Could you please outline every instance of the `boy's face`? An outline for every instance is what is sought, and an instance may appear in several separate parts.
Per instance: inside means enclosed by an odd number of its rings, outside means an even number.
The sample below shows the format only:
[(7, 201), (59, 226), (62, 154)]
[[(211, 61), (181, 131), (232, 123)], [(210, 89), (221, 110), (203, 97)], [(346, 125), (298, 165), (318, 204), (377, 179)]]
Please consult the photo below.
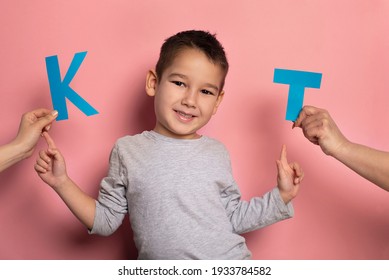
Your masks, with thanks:
[(211, 62), (200, 50), (187, 48), (181, 51), (170, 66), (163, 73), (159, 83), (154, 70), (148, 73), (146, 84), (146, 91), (148, 95), (155, 97), (154, 102), (156, 117), (156, 124), (154, 131), (169, 137), (183, 139), (192, 139), (199, 138), (197, 131), (205, 125), (216, 112), (224, 94), (221, 90), (222, 82), (224, 78), (224, 73), (221, 67)]

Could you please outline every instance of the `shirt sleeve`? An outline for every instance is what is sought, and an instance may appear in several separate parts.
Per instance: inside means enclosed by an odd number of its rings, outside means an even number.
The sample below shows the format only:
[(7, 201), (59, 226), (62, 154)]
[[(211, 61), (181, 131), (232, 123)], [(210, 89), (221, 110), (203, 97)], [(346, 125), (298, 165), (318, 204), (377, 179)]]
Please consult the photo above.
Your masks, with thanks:
[(116, 144), (111, 152), (110, 159), (110, 163), (108, 175), (102, 180), (98, 198), (96, 204), (95, 218), (92, 230), (88, 233), (93, 234), (97, 234), (107, 236), (113, 233), (121, 224), (128, 210), (126, 195), (126, 189), (123, 171), (123, 166), (121, 163), (118, 146)]
[(234, 232), (239, 234), (255, 230), (292, 217), (293, 217), (294, 211), (291, 201), (287, 204), (284, 203), (277, 187), (266, 193), (261, 197), (255, 197), (248, 201), (241, 200), (241, 194), (237, 184), (234, 179), (232, 173), (232, 169), (229, 155), (227, 151), (225, 152), (224, 158), (227, 168), (227, 184), (221, 191), (221, 200), (232, 225)]
[(239, 234), (255, 230), (272, 224), (285, 219), (293, 217), (294, 213), (293, 207), (291, 201), (287, 204), (284, 203), (277, 187), (274, 188), (261, 197), (255, 197), (248, 201), (241, 200), (241, 195), (236, 183), (224, 189), (221, 196), (224, 205), (228, 216), (235, 232)]

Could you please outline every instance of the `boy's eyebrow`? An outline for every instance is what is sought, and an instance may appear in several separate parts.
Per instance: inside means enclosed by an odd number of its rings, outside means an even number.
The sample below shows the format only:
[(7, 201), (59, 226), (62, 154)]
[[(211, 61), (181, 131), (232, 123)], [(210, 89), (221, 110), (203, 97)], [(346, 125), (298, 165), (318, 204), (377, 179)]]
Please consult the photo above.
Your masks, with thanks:
[[(171, 73), (169, 76), (169, 78), (174, 78), (176, 76), (183, 79), (187, 79), (189, 78), (185, 75), (178, 73)], [(219, 92), (219, 88), (217, 86), (210, 83), (206, 83), (205, 86), (211, 88), (212, 88), (218, 92)]]

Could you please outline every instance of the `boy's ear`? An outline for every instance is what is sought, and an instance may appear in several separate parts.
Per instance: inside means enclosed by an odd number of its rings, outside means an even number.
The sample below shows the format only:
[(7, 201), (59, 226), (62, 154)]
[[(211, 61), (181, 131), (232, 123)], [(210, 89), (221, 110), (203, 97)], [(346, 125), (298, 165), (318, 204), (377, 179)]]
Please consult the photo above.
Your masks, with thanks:
[(221, 91), (218, 96), (216, 102), (213, 112), (213, 115), (216, 114), (217, 110), (223, 99), (225, 92), (223, 91)]
[(145, 88), (147, 95), (151, 96), (155, 96), (158, 81), (157, 76), (155, 70), (149, 70), (146, 77), (146, 84)]

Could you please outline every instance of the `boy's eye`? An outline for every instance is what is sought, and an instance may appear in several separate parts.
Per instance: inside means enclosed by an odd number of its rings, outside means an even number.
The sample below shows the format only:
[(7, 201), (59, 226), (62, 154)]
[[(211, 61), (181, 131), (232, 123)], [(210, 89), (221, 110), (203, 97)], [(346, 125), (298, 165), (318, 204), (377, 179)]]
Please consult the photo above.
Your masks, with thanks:
[(200, 91), (202, 92), (201, 93), (208, 95), (214, 95), (214, 93), (210, 91), (204, 89)]
[(181, 87), (186, 85), (182, 82), (178, 81), (172, 81), (172, 83), (176, 85)]

